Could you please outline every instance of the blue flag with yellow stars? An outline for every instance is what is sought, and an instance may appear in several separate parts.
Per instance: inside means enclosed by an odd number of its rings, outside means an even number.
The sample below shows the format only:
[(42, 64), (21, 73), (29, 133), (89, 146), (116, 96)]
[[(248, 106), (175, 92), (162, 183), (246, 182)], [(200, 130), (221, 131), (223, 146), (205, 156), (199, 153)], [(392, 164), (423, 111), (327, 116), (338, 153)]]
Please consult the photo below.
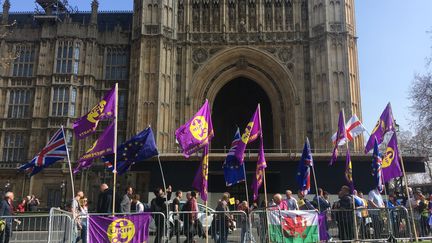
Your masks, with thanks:
[[(129, 170), (130, 166), (138, 162), (143, 161), (152, 157), (158, 155), (158, 152), (151, 127), (149, 127), (134, 136), (130, 139), (117, 147), (117, 172), (119, 175), (123, 174)], [(102, 157), (106, 167), (109, 171), (113, 171), (114, 167), (113, 162), (113, 155)]]

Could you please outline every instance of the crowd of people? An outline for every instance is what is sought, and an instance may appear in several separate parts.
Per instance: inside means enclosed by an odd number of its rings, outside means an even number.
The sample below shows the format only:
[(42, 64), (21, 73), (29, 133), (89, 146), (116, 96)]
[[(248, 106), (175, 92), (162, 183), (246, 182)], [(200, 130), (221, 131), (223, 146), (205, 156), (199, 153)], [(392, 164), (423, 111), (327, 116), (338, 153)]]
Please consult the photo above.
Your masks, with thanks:
[[(419, 190), (414, 191), (409, 187), (409, 197), (405, 197), (392, 193), (388, 194), (388, 200), (384, 200), (382, 194), (378, 189), (374, 189), (369, 192), (366, 198), (362, 192), (353, 191), (347, 186), (342, 186), (338, 194), (338, 199), (332, 202), (329, 193), (319, 187), (317, 195), (306, 197), (303, 191), (298, 190), (296, 198), (291, 190), (285, 190), (285, 197), (278, 193), (274, 194), (267, 206), (282, 210), (314, 210), (318, 212), (327, 214), (327, 228), (333, 226), (338, 228), (338, 239), (343, 240), (353, 239), (357, 232), (362, 239), (381, 239), (385, 225), (384, 218), (388, 217), (391, 222), (391, 230), (394, 237), (402, 236), (403, 224), (407, 224), (406, 210), (394, 210), (401, 206), (407, 208), (412, 207), (415, 224), (418, 235), (422, 237), (430, 235), (432, 223), (432, 195), (426, 196)], [(155, 242), (161, 242), (163, 235), (164, 220), (171, 212), (172, 218), (172, 224), (169, 230), (169, 239), (175, 238), (178, 243), (181, 235), (187, 239), (183, 242), (191, 243), (196, 241), (195, 237), (206, 237), (205, 228), (198, 217), (197, 193), (193, 191), (185, 193), (187, 198), (183, 202), (183, 191), (175, 191), (175, 197), (171, 200), (173, 192), (171, 185), (165, 190), (157, 187), (154, 191), (154, 198), (148, 203), (140, 202), (140, 195), (134, 193), (133, 187), (127, 187), (122, 196), (116, 196), (115, 204), (116, 212), (121, 214), (126, 213), (153, 212), (152, 216), (156, 226), (155, 237)], [(208, 234), (217, 243), (227, 242), (229, 233), (236, 224), (241, 230), (241, 242), (246, 242), (250, 240), (248, 217), (237, 217), (229, 211), (241, 211), (248, 215), (254, 210), (262, 208), (266, 206), (266, 202), (261, 202), (260, 207), (256, 201), (250, 206), (247, 201), (231, 200), (230, 193), (223, 193), (217, 203), (209, 229)], [(88, 207), (88, 200), (83, 191), (78, 191), (75, 197), (67, 207), (71, 212), (75, 221), (74, 236), (75, 242), (86, 242)], [(39, 199), (33, 195), (26, 197), (16, 205), (13, 192), (7, 192), (0, 204), (0, 216), (11, 216), (17, 213), (36, 212), (40, 203)], [(100, 214), (112, 214), (113, 206), (113, 190), (104, 182), (100, 187), (100, 191), (94, 212)], [(0, 219), (0, 242), (8, 242), (14, 220), (10, 218)]]

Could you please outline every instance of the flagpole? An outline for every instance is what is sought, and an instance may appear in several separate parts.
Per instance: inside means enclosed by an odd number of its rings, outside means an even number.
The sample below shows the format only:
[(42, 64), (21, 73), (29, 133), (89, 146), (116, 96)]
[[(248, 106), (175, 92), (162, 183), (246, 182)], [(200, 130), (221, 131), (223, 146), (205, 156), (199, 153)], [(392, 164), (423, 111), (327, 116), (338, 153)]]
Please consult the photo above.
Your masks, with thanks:
[[(265, 206), (267, 209), (268, 205), (267, 191), (266, 186), (266, 170), (267, 169), (263, 168), (263, 180), (264, 188)], [(261, 114), (260, 103), (258, 103), (259, 115), (259, 120), (261, 131), (261, 143), (263, 143), (263, 131), (261, 119)]]
[(69, 153), (69, 152), (68, 148), (65, 134), (63, 124), (61, 127), (65, 144), (66, 150), (67, 159), (69, 167), (70, 177), (71, 181), (72, 193), (72, 200), (75, 196), (75, 194), (74, 183), (73, 176), (71, 164)]
[(114, 117), (115, 121), (114, 128), (114, 142), (113, 140), (114, 147), (113, 155), (114, 153), (114, 160), (113, 179), (113, 194), (112, 199), (113, 197), (112, 206), (112, 213), (114, 216), (115, 212), (116, 192), (117, 169), (117, 123), (118, 117), (117, 119), (118, 111), (118, 83), (116, 83), (115, 86), (115, 112)]
[(312, 169), (314, 181), (315, 186), (316, 190), (317, 201), (318, 207), (319, 212), (321, 212), (320, 205), (320, 199), (318, 193), (318, 189), (316, 177), (315, 172), (314, 165), (310, 166), (312, 167)]
[[(352, 200), (353, 210), (354, 226), (355, 240), (358, 240), (357, 221), (356, 214), (355, 202), (354, 195), (352, 195)], [(349, 150), (349, 140), (345, 135), (346, 143), (345, 143), (347, 151)], [(345, 124), (345, 117), (344, 108), (342, 108), (342, 112), (343, 120), (344, 126)], [(336, 143), (338, 143), (338, 137), (336, 140)], [(345, 133), (347, 132), (345, 131), (344, 131)], [(344, 128), (345, 130), (345, 125)], [(336, 146), (338, 146), (337, 144)]]
[(245, 180), (244, 181), (245, 186), (246, 198), (249, 208), (250, 207), (249, 200), (249, 196), (247, 183), (247, 179), (245, 167), (246, 167), (245, 162), (243, 162), (243, 171)]
[(399, 153), (399, 156), (401, 160), (402, 169), (404, 177), (406, 193), (407, 195), (407, 199), (411, 215), (411, 223), (414, 225), (412, 226), (414, 231), (415, 241), (418, 242), (418, 237), (416, 228), (415, 224), (413, 211), (412, 204), (410, 198), (408, 187), (408, 182), (405, 170), (404, 162), (402, 157)]

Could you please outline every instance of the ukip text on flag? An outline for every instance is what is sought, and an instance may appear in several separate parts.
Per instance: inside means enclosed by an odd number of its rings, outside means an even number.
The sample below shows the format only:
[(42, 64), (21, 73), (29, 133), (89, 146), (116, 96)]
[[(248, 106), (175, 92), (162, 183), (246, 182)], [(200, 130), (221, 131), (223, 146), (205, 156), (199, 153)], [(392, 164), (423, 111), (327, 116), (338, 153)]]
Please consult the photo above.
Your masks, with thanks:
[(31, 176), (40, 172), (43, 168), (47, 167), (60, 160), (64, 159), (67, 154), (67, 148), (65, 142), (63, 129), (58, 129), (54, 134), (44, 148), (29, 162), (25, 164), (18, 168), (20, 170), (25, 170), (29, 172)]
[(83, 155), (81, 157), (78, 162), (78, 166), (74, 170), (74, 174), (84, 168), (88, 168), (91, 164), (94, 159), (99, 158), (106, 155), (112, 154), (114, 151), (114, 122), (106, 127), (104, 131), (100, 136), (93, 144), (91, 148), (87, 150), (87, 152)]
[(383, 182), (385, 183), (389, 181), (393, 178), (399, 177), (403, 174), (401, 170), (400, 164), (401, 162), (396, 133), (393, 133), (393, 134), (388, 144), (384, 156), (383, 154), (382, 165)]
[(351, 194), (354, 190), (353, 176), (352, 163), (352, 162), (349, 149), (346, 152), (346, 163), (345, 172), (345, 176), (347, 183), (349, 186), (351, 190)]
[(244, 163), (240, 164), (238, 160), (235, 156), (235, 151), (239, 142), (241, 139), (239, 128), (238, 127), (236, 132), (229, 151), (223, 165), (225, 182), (226, 182), (226, 186), (231, 186), (240, 182), (245, 181), (244, 167)]
[(208, 198), (208, 164), (209, 160), (208, 159), (209, 151), (209, 147), (210, 146), (206, 145), (203, 150), (202, 161), (200, 166), (194, 179), (192, 186), (197, 190), (200, 192), (201, 199), (206, 202)]
[(375, 137), (379, 145), (382, 143), (384, 139), (384, 135), (389, 131), (395, 131), (395, 125), (392, 112), (391, 104), (389, 102), (381, 115), (374, 128), (365, 147), (365, 153), (367, 153), (372, 149), (374, 148), (374, 145)]
[(338, 150), (338, 146), (340, 142), (340, 141), (345, 140), (347, 136), (346, 133), (344, 117), (344, 115), (342, 111), (341, 110), (339, 114), (338, 125), (338, 129), (336, 134), (336, 138), (334, 146), (332, 153), (331, 162), (330, 160), (330, 165), (334, 165), (332, 164), (337, 160)]
[[(125, 142), (117, 147), (117, 154), (116, 152), (117, 160), (117, 174), (121, 175), (128, 171), (131, 165), (136, 163), (141, 162), (154, 156), (158, 155), (158, 152), (151, 127), (148, 127)], [(111, 155), (102, 158), (108, 170), (113, 171), (113, 162), (114, 154)]]
[(276, 210), (271, 210), (268, 212), (269, 232), (270, 242), (287, 243), (305, 243), (318, 242), (320, 241), (319, 232), (319, 217), (317, 212), (312, 212), (296, 210), (286, 210), (282, 211)]
[(306, 139), (303, 150), (301, 159), (298, 166), (297, 177), (297, 182), (299, 185), (301, 191), (306, 195), (310, 192), (310, 185), (311, 166), (313, 166), (313, 159), (311, 151), (310, 144), (308, 138), (306, 138)]
[(244, 132), (241, 137), (241, 140), (238, 145), (235, 152), (235, 155), (241, 164), (243, 163), (244, 159), (244, 155), (247, 144), (251, 143), (260, 137), (262, 139), (261, 115), (260, 112), (260, 106), (259, 104), (252, 118), (248, 124), (247, 125)]
[(109, 91), (99, 103), (95, 106), (84, 116), (75, 121), (73, 125), (74, 133), (78, 139), (82, 139), (94, 133), (100, 120), (108, 119), (115, 117), (116, 93), (115, 87)]
[(382, 160), (381, 155), (379, 152), (378, 143), (377, 139), (373, 139), (375, 140), (373, 153), (372, 170), (372, 175), (374, 178), (374, 183), (376, 188), (381, 192), (383, 191), (383, 186), (382, 167)]
[(151, 214), (147, 213), (140, 213), (142, 214), (125, 215), (120, 217), (114, 216), (102, 216), (92, 215), (88, 216), (88, 222), (89, 226), (88, 237), (90, 243), (122, 242), (137, 243), (148, 242), (149, 238), (149, 228), (151, 220)]
[(191, 120), (186, 123), (177, 129), (175, 133), (176, 138), (182, 150), (185, 157), (188, 158), (192, 154), (197, 151), (209, 144), (214, 135), (209, 104), (207, 99), (204, 104)]
[[(347, 122), (345, 125), (347, 138), (340, 141), (338, 145), (341, 146), (345, 144), (346, 143), (346, 139), (348, 139), (348, 141), (351, 141), (356, 137), (366, 131), (365, 127), (363, 125), (356, 115), (353, 115)], [(332, 139), (333, 145), (336, 141), (337, 133), (338, 132), (334, 133), (331, 139)]]

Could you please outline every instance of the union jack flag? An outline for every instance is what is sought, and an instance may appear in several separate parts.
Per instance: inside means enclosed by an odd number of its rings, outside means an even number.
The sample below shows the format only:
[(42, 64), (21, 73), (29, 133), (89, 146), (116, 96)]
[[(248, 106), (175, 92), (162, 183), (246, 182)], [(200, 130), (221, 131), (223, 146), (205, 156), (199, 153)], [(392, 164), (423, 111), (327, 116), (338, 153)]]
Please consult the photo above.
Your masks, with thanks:
[(376, 187), (379, 191), (380, 192), (382, 192), (384, 183), (383, 181), (382, 166), (382, 158), (378, 148), (378, 143), (375, 137), (375, 141), (373, 153), (372, 172), (372, 177), (373, 175), (375, 181)]
[(47, 144), (31, 161), (25, 164), (18, 168), (21, 171), (25, 170), (29, 172), (31, 176), (35, 175), (43, 169), (60, 160), (64, 159), (67, 154), (67, 148), (65, 142), (65, 138), (64, 133), (62, 128), (56, 131)]

